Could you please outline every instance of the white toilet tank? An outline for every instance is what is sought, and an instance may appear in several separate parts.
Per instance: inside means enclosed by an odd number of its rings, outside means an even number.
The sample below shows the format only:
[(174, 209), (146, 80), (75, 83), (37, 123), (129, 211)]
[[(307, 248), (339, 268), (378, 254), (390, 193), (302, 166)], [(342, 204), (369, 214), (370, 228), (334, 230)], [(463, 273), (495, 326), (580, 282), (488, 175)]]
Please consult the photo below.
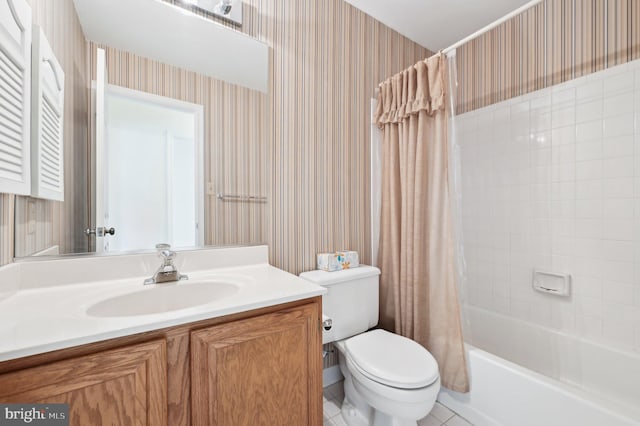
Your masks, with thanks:
[(380, 269), (370, 266), (362, 265), (355, 268), (332, 272), (316, 270), (302, 273), (299, 277), (324, 287), (329, 291), (322, 297), (322, 304), (323, 316), (332, 320), (332, 327), (329, 331), (323, 330), (323, 344), (347, 338), (362, 333), (377, 325), (379, 309), (379, 281)]

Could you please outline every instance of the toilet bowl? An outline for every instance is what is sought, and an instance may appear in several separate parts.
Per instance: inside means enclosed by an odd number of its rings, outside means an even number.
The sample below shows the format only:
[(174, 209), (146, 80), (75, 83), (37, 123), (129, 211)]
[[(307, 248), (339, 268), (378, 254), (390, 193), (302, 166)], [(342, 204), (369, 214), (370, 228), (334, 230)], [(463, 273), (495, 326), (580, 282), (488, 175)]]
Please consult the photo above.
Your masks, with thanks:
[(345, 379), (345, 398), (342, 409), (342, 415), (349, 426), (377, 425), (382, 426), (415, 426), (418, 420), (426, 416), (434, 406), (440, 386), (437, 363), (430, 353), (414, 341), (383, 330), (374, 330), (334, 343), (339, 352), (340, 369)]
[(342, 407), (342, 417), (349, 426), (413, 426), (430, 412), (434, 405), (440, 388), (440, 381), (437, 362), (425, 348), (411, 339), (383, 330), (369, 330), (377, 324), (378, 312), (378, 278), (380, 271), (375, 267), (363, 266), (354, 269), (335, 272), (314, 271), (303, 273), (300, 277), (326, 287), (328, 291), (323, 297), (323, 315), (332, 321), (332, 327), (323, 331), (323, 343), (332, 342), (339, 352), (339, 365), (344, 378), (345, 397)]

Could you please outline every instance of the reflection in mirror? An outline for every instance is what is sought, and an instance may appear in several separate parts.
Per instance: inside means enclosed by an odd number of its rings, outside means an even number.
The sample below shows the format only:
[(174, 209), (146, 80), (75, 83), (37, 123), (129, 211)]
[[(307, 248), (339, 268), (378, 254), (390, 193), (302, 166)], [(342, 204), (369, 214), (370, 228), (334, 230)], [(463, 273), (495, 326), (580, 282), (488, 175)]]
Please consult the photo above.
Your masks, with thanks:
[(88, 252), (88, 239), (76, 230), (76, 223), (85, 223), (88, 211), (89, 144), (88, 122), (89, 108), (89, 79), (88, 75), (86, 41), (71, 2), (54, 2), (43, 0), (31, 0), (33, 23), (41, 27), (65, 76), (63, 123), (64, 202), (17, 196), (15, 200), (15, 256), (19, 257), (35, 254), (54, 254), (68, 252)]
[[(115, 237), (122, 237), (122, 241), (110, 240), (108, 250), (152, 249), (157, 242), (173, 241), (174, 246), (206, 245), (255, 244), (266, 241), (267, 203), (258, 201), (217, 200), (215, 193), (267, 196), (267, 136), (269, 127), (268, 96), (263, 93), (157, 61), (108, 45), (95, 43), (87, 38), (77, 15), (73, 0), (31, 0), (34, 22), (42, 27), (65, 74), (64, 129), (64, 201), (53, 201), (21, 196), (15, 197), (15, 257), (104, 251), (105, 239), (85, 231), (99, 227), (116, 228)], [(121, 163), (124, 151), (137, 157), (136, 167), (125, 167), (128, 172), (137, 171), (143, 175), (123, 177), (116, 195), (125, 199), (116, 202), (118, 211), (108, 215), (110, 220), (131, 220), (130, 225), (123, 222), (99, 223), (96, 219), (98, 194), (96, 164), (104, 164), (96, 151), (95, 97), (91, 88), (97, 77), (96, 50), (100, 47), (106, 50), (106, 72), (109, 85), (156, 96), (154, 99), (169, 99), (182, 106), (182, 112), (189, 111), (188, 106), (202, 110), (202, 121), (189, 132), (163, 118), (164, 129), (157, 128), (143, 136), (133, 129), (126, 138), (122, 121), (107, 127), (107, 134), (116, 141), (105, 160), (110, 165)], [(141, 244), (124, 241), (133, 233), (129, 229), (143, 230), (150, 227)], [(152, 126), (139, 115), (144, 113), (142, 109), (136, 108), (138, 126)], [(201, 129), (202, 149), (197, 148), (197, 138), (188, 143), (189, 138), (198, 133), (198, 125)], [(140, 201), (153, 212), (143, 212), (128, 200)], [(135, 116), (112, 111), (114, 121)], [(162, 223), (163, 232), (154, 231), (150, 225), (155, 221)], [(174, 234), (189, 229), (190, 237), (181, 239)], [(142, 32), (136, 36), (154, 42), (150, 35)], [(177, 170), (185, 173), (176, 178)], [(185, 201), (189, 196), (196, 197), (191, 201)], [(178, 219), (181, 214), (189, 220)], [(185, 207), (171, 210), (171, 206)]]
[[(203, 245), (203, 236), (198, 225), (203, 219), (202, 164), (202, 106), (133, 90), (112, 88), (106, 94), (105, 126), (106, 132), (104, 151), (96, 153), (97, 162), (103, 164), (102, 185), (97, 185), (96, 196), (104, 200), (96, 214), (98, 227), (88, 231), (98, 236), (103, 235), (96, 247), (96, 252), (126, 252), (151, 248), (161, 240), (175, 247), (194, 247)], [(112, 233), (104, 232), (101, 228), (109, 229)]]
[[(234, 31), (211, 20), (164, 1), (154, 0), (73, 0), (86, 37), (90, 40), (99, 43), (207, 76), (264, 92), (268, 91), (268, 46), (238, 31)], [(181, 1), (183, 6), (192, 2)]]

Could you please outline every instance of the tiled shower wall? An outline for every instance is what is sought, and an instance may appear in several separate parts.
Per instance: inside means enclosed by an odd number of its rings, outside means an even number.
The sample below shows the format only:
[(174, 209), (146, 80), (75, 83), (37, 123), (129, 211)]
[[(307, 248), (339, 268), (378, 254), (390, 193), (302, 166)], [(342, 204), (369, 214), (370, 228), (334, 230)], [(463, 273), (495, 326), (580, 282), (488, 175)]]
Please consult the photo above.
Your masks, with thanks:
[[(635, 61), (457, 116), (456, 125), (461, 152), (463, 229), (468, 270), (466, 298), (468, 304), (627, 350), (640, 351), (640, 61)], [(572, 295), (566, 298), (536, 292), (532, 288), (532, 272), (534, 268), (572, 274)]]

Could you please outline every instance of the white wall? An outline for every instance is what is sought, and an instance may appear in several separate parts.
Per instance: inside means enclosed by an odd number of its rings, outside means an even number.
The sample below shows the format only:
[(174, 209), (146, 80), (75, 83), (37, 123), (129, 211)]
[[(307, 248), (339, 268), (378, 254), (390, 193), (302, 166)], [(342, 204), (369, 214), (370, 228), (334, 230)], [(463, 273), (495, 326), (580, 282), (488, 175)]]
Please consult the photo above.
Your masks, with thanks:
[[(636, 61), (459, 116), (457, 121), (462, 160), (462, 213), (468, 274), (467, 303), (621, 348), (640, 352), (640, 63)], [(534, 292), (531, 285), (531, 275), (534, 268), (570, 273), (573, 278), (573, 294), (568, 299)]]

